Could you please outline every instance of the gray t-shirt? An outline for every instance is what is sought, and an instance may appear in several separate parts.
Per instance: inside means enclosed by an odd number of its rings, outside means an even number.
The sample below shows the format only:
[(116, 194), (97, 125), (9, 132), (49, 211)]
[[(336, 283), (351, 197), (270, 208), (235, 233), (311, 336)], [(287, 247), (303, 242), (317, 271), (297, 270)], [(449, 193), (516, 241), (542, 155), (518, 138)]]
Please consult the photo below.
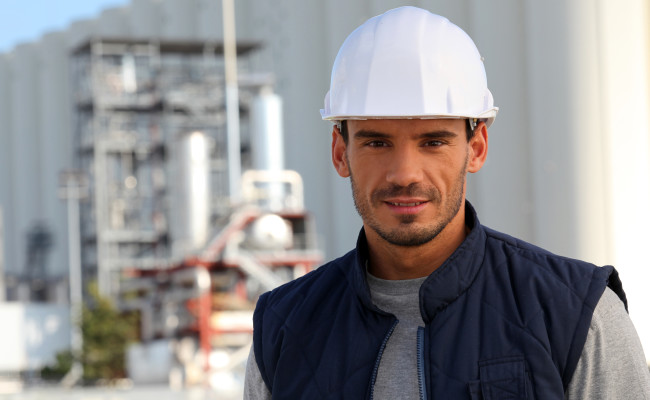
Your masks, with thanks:
[[(610, 289), (606, 289), (595, 310), (585, 345), (574, 375), (565, 395), (567, 400), (586, 399), (601, 400), (632, 399), (650, 399), (650, 374), (638, 336), (622, 303)], [(367, 274), (372, 300), (378, 307), (395, 315), (400, 321), (387, 343), (380, 363), (374, 391), (374, 399), (418, 399), (416, 332), (418, 326), (423, 326), (419, 308), (419, 287), (425, 278), (399, 281), (383, 280)], [(247, 367), (244, 398), (250, 400), (271, 399), (271, 394), (262, 379), (255, 360), (254, 353), (251, 349)]]
[(381, 358), (374, 388), (373, 398), (378, 400), (387, 399), (419, 399), (417, 364), (417, 328), (424, 325), (419, 306), (419, 288), (427, 277), (408, 280), (383, 280), (366, 273), (373, 303), (379, 308), (395, 315), (399, 321), (388, 341)]

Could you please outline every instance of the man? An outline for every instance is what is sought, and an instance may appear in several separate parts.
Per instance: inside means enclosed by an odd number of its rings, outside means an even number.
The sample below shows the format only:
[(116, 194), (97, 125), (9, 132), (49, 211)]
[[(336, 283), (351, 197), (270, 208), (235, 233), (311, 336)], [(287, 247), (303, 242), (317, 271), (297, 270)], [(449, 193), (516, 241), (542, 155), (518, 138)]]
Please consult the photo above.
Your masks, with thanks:
[(625, 297), (616, 270), (558, 256), (480, 225), (471, 203), (465, 201), (466, 174), (481, 170), (488, 151), (488, 128), (498, 113), (488, 87), (481, 58), (473, 42), (462, 30), (444, 18), (414, 7), (401, 7), (369, 20), (345, 39), (334, 64), (330, 89), (321, 116), (336, 123), (332, 135), (332, 161), (339, 175), (350, 178), (355, 204), (364, 224), (355, 250), (311, 273), (260, 297), (254, 317), (254, 344), (247, 369), (246, 398), (297, 399), (562, 399), (627, 399), (650, 398), (650, 376), (640, 343), (626, 312)]

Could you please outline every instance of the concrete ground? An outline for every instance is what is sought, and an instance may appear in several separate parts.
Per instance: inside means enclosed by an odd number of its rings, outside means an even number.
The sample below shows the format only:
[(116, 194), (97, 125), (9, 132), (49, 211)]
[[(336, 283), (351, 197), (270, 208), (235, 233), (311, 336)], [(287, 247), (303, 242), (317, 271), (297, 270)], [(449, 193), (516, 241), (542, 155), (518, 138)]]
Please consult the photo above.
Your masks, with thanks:
[(239, 388), (226, 392), (207, 388), (196, 388), (181, 390), (173, 390), (165, 386), (147, 386), (135, 387), (128, 388), (80, 388), (66, 389), (59, 387), (39, 387), (25, 389), (20, 392), (8, 394), (0, 394), (0, 399), (5, 400), (236, 400), (241, 400), (243, 396), (243, 391)]

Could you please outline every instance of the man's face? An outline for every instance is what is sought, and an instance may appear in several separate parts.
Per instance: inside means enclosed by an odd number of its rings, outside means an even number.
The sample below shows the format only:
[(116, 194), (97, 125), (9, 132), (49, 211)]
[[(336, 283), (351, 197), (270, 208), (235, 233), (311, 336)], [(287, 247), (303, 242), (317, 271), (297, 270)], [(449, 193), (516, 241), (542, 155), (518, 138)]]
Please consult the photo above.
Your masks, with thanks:
[[(418, 246), (433, 240), (457, 216), (464, 202), (467, 169), (475, 169), (475, 148), (466, 139), (466, 121), (455, 119), (431, 119), (427, 120), (348, 120), (348, 144), (341, 139), (333, 143), (333, 158), (340, 176), (350, 176), (355, 205), (363, 220), (366, 229), (370, 229), (387, 242), (399, 246)], [(337, 165), (337, 150), (340, 154), (340, 161)]]

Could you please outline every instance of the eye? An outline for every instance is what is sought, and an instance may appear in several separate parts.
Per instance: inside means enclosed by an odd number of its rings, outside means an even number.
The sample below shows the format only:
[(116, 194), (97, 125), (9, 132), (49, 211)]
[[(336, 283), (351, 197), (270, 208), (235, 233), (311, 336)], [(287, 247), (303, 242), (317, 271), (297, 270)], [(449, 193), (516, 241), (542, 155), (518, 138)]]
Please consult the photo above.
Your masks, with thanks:
[(444, 142), (439, 140), (431, 140), (424, 143), (423, 146), (428, 147), (438, 147), (444, 145)]
[(371, 147), (387, 147), (388, 145), (388, 143), (384, 141), (380, 140), (373, 140), (366, 143), (366, 146)]

